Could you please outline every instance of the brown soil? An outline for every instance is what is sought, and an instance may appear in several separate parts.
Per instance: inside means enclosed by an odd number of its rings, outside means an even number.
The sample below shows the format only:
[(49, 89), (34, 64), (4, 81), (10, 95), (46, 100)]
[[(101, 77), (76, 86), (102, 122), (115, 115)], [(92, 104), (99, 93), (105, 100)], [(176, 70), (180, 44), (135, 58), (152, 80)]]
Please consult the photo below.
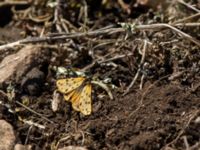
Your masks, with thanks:
[[(199, 60), (200, 56), (199, 47), (193, 43), (188, 41), (169, 30), (163, 29), (164, 30), (145, 32), (136, 31), (133, 36), (124, 41), (124, 35), (111, 35), (95, 37), (96, 41), (91, 38), (86, 37), (74, 39), (71, 41), (47, 41), (44, 45), (59, 45), (55, 48), (46, 46), (45, 48), (52, 53), (42, 57), (46, 61), (31, 68), (26, 74), (22, 74), (21, 80), (16, 82), (15, 75), (9, 81), (14, 81), (15, 94), (12, 102), (8, 100), (8, 93), (6, 90), (8, 86), (8, 82), (1, 87), (1, 100), (6, 104), (10, 104), (10, 109), (4, 105), (0, 105), (0, 119), (5, 119), (14, 126), (17, 139), (17, 143), (30, 144), (35, 150), (46, 149), (55, 149), (70, 145), (76, 145), (85, 147), (92, 150), (102, 149), (117, 150), (147, 149), (151, 150), (162, 149), (187, 149), (187, 143), (192, 150), (200, 148), (200, 120), (199, 122), (200, 110), (199, 69), (200, 65)], [(88, 71), (92, 76), (96, 76), (101, 80), (112, 78), (112, 82), (107, 85), (114, 85), (118, 88), (110, 88), (114, 97), (112, 101), (107, 95), (105, 91), (94, 86), (92, 96), (93, 103), (92, 105), (93, 111), (91, 115), (85, 116), (73, 110), (70, 103), (64, 102), (63, 97), (58, 112), (52, 112), (51, 103), (55, 89), (56, 73), (52, 68), (55, 66), (65, 66), (69, 65), (79, 69), (90, 66), (94, 59), (105, 56), (105, 59), (110, 59), (105, 55), (109, 53), (112, 59), (116, 55), (128, 54), (125, 52), (131, 52), (135, 56), (128, 56), (121, 59), (113, 60), (113, 64), (109, 63), (93, 65)], [(133, 1), (135, 5), (132, 9), (131, 13), (122, 6), (107, 2), (106, 8), (95, 9), (95, 4), (88, 0), (89, 11), (95, 13), (89, 15), (91, 21), (93, 20), (94, 29), (104, 27), (110, 23), (134, 19), (140, 20), (142, 24), (147, 24), (151, 22), (158, 23), (163, 18), (153, 15), (160, 11), (154, 6), (151, 11), (152, 4), (140, 5)], [(44, 26), (31, 20), (17, 20), (13, 17), (8, 24), (4, 25), (0, 30), (1, 45), (18, 40), (23, 38), (20, 33), (22, 31), (27, 33), (24, 36), (40, 37), (38, 36)], [(142, 50), (142, 44), (135, 38), (142, 39), (147, 37), (153, 46), (147, 50), (146, 61), (149, 65), (145, 71), (144, 67), (137, 81), (126, 95), (123, 94), (132, 80), (138, 69), (141, 57), (138, 49)], [(89, 53), (91, 49), (108, 40), (115, 39), (121, 37), (122, 43), (108, 45), (98, 48), (95, 52), (96, 57), (92, 57)], [(65, 18), (78, 28), (80, 25), (77, 21), (77, 8), (66, 8), (63, 4), (62, 10), (67, 9), (68, 13), (72, 13), (74, 18)], [(7, 56), (15, 53), (22, 48), (20, 47), (0, 51), (0, 62)], [(200, 40), (200, 34), (195, 34), (199, 27), (192, 28), (192, 30), (182, 27), (181, 30)], [(35, 123), (45, 126), (45, 129), (32, 125), (28, 124), (19, 119), (19, 115), (23, 120), (30, 120)], [(42, 117), (28, 110), (15, 101), (20, 102), (36, 112), (42, 114)], [(145, 77), (143, 88), (139, 89), (142, 73)], [(170, 12), (162, 11), (164, 17), (170, 18)], [(1, 9), (0, 6), (0, 12), (4, 10), (10, 14), (10, 7)], [(67, 48), (61, 45), (61, 43), (70, 43)], [(190, 1), (200, 8), (199, 2)], [(16, 34), (10, 29), (13, 23)], [(104, 16), (106, 13), (105, 17), (98, 19), (98, 14)], [(11, 113), (9, 109), (17, 110), (18, 107), (18, 111)], [(27, 7), (32, 7), (28, 5), (24, 8), (19, 7), (18, 9), (23, 10)], [(52, 27), (52, 32), (56, 32), (56, 27)], [(24, 70), (17, 66), (16, 71)], [(167, 44), (161, 45), (160, 43), (171, 41)], [(39, 11), (42, 6), (38, 6)], [(140, 11), (135, 12), (135, 8)], [(183, 15), (183, 11), (178, 13)], [(49, 32), (50, 27), (46, 27)], [(170, 42), (177, 39), (179, 41)], [(35, 26), (37, 30), (32, 28)]]

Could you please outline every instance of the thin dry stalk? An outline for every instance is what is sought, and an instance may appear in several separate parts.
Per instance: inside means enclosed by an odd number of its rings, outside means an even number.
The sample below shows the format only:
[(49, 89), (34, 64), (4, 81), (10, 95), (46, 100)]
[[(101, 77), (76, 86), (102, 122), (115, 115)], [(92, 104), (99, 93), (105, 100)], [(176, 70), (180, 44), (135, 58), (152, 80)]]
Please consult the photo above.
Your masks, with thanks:
[[(2, 50), (8, 48), (13, 48), (14, 46), (18, 46), (22, 44), (34, 43), (43, 42), (49, 42), (59, 40), (71, 39), (76, 38), (86, 37), (90, 36), (91, 37), (103, 35), (110, 35), (118, 33), (126, 33), (126, 30), (123, 28), (107, 28), (103, 30), (87, 31), (89, 32), (80, 33), (54, 34), (44, 37), (37, 37), (24, 39), (11, 43), (10, 43), (3, 45), (0, 46), (0, 50)], [(194, 43), (200, 47), (200, 41), (187, 34), (180, 30), (175, 27), (176, 26), (191, 26), (191, 23), (182, 24), (180, 23), (176, 25), (172, 25), (163, 23), (160, 24), (141, 25), (139, 25), (135, 26), (135, 29), (138, 30), (156, 30), (164, 28), (168, 28), (171, 29), (179, 34), (184, 38)], [(192, 26), (200, 26), (200, 23), (192, 23)]]
[(41, 114), (35, 111), (28, 107), (17, 101), (16, 102), (17, 104), (23, 107), (33, 113), (39, 116), (45, 120), (51, 123), (55, 123), (54, 122), (45, 117)]
[(146, 42), (148, 41), (144, 40), (144, 44), (142, 53), (142, 57), (140, 62), (139, 69), (138, 68), (137, 72), (134, 77), (132, 81), (128, 87), (123, 95), (126, 95), (130, 90), (133, 86), (137, 79), (141, 71), (141, 67), (143, 66), (145, 59), (146, 52), (148, 43)]
[(185, 129), (189, 126), (192, 121), (197, 115), (198, 113), (199, 115), (200, 110), (195, 110), (192, 114), (191, 116), (184, 127), (183, 127), (174, 140), (173, 140), (167, 144), (166, 143), (165, 147), (169, 147), (170, 145), (174, 143), (179, 139), (180, 139), (181, 135), (184, 133)]
[(187, 7), (194, 11), (199, 13), (200, 11), (200, 10), (199, 10), (191, 5), (187, 3), (186, 3), (182, 0), (178, 0), (178, 2)]
[(6, 6), (9, 5), (26, 5), (30, 3), (30, 2), (26, 0), (24, 1), (20, 1), (22, 0), (18, 1), (7, 0), (3, 2), (0, 2), (0, 7)]
[(195, 14), (184, 18), (176, 21), (171, 24), (177, 24), (182, 22), (186, 22), (192, 19), (196, 18), (200, 16), (200, 12)]
[(183, 140), (186, 148), (186, 150), (190, 150), (190, 147), (186, 136), (183, 136)]

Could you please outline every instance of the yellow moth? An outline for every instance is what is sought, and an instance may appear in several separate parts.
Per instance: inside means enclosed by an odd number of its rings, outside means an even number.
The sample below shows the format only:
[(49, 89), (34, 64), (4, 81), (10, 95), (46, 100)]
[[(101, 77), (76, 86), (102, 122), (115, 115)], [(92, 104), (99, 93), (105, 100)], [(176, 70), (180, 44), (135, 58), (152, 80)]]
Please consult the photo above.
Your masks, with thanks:
[(79, 111), (83, 114), (86, 115), (90, 115), (92, 111), (92, 106), (91, 97), (92, 87), (90, 81), (89, 83), (85, 77), (74, 77), (76, 78), (72, 78), (58, 79), (56, 83), (58, 90), (60, 93), (64, 94), (64, 98), (66, 101), (70, 101), (74, 110)]

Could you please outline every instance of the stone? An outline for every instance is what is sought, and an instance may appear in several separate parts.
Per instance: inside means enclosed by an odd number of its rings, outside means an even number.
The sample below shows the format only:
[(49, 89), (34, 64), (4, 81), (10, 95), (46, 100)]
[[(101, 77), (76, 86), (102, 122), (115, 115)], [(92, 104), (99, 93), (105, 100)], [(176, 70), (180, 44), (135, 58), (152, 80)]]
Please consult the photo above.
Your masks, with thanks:
[(30, 145), (28, 145), (16, 144), (14, 148), (14, 150), (32, 150), (32, 146)]
[(42, 48), (36, 45), (27, 45), (16, 53), (14, 54), (9, 55), (4, 58), (0, 64), (0, 85), (2, 85), (2, 84), (10, 81), (11, 80), (17, 83), (20, 83), (24, 76), (35, 67), (37, 67), (39, 68), (48, 62), (50, 58), (49, 50), (44, 48)]
[(4, 120), (0, 120), (0, 138), (1, 136), (0, 141), (0, 150), (13, 150), (14, 148), (16, 138), (14, 133), (13, 128), (9, 123)]

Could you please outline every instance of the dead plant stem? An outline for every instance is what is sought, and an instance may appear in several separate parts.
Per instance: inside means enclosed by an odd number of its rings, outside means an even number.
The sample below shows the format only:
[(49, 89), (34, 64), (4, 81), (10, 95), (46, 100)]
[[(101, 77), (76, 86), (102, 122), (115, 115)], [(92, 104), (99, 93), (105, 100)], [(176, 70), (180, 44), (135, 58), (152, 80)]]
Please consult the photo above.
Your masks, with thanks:
[(130, 90), (133, 86), (137, 79), (141, 71), (141, 67), (143, 66), (145, 59), (146, 52), (148, 43), (146, 42), (148, 41), (144, 40), (144, 44), (142, 53), (142, 57), (139, 65), (139, 70), (138, 68), (137, 72), (134, 77), (132, 81), (128, 87), (123, 95), (126, 95)]
[(200, 10), (199, 10), (191, 5), (187, 3), (182, 0), (178, 0), (178, 2), (187, 7), (196, 12), (200, 12)]
[[(51, 35), (44, 37), (35, 37), (23, 39), (12, 43), (5, 44), (0, 46), (0, 50), (2, 50), (8, 48), (13, 48), (14, 46), (18, 46), (22, 44), (34, 43), (43, 42), (49, 42), (58, 40), (62, 40), (69, 39), (85, 37), (90, 36), (90, 37), (104, 35), (110, 35), (118, 33), (126, 33), (126, 30), (123, 28), (110, 28), (103, 30), (99, 30), (91, 31), (80, 33), (70, 33)], [(156, 30), (164, 28), (168, 28), (176, 32), (182, 36), (184, 38), (194, 43), (200, 47), (200, 41), (199, 41), (191, 36), (176, 28), (176, 26), (192, 26), (190, 25), (200, 26), (200, 23), (186, 23), (181, 24), (181, 23), (174, 25), (172, 25), (164, 23), (157, 23), (159, 24), (142, 25), (138, 25), (134, 28), (137, 30)]]
[(11, 0), (7, 0), (3, 2), (0, 2), (0, 7), (11, 5), (25, 5), (30, 4), (30, 2), (26, 0), (24, 1), (17, 1)]
[(23, 107), (33, 113), (39, 116), (45, 120), (51, 123), (55, 123), (54, 122), (45, 117), (41, 114), (35, 111), (28, 107), (17, 101), (16, 102), (17, 104)]
[[(200, 12), (197, 13), (192, 15), (184, 18), (176, 21), (171, 24), (175, 24), (178, 25), (178, 23), (185, 22), (189, 20), (193, 19), (200, 16)], [(195, 25), (197, 23), (191, 23)]]
[(195, 118), (200, 111), (198, 110), (194, 110), (194, 111), (191, 115), (191, 116), (188, 121), (187, 121), (185, 126), (183, 127), (174, 140), (173, 140), (167, 144), (166, 145), (165, 147), (170, 147), (168, 146), (176, 142), (181, 136), (181, 134), (182, 136), (186, 128), (190, 125), (191, 121)]

